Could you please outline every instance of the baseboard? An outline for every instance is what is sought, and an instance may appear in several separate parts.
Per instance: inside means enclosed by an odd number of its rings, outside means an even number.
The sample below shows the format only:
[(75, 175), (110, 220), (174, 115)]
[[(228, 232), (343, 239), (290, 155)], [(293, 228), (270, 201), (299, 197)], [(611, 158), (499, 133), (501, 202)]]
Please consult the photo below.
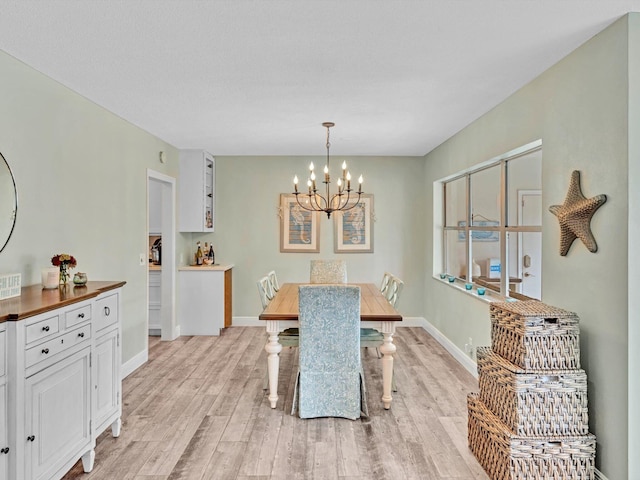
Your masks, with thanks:
[(145, 350), (136, 355), (131, 359), (124, 363), (121, 368), (121, 378), (123, 379), (125, 378), (147, 362), (148, 360), (148, 351), (146, 348)]
[[(468, 371), (476, 378), (478, 377), (477, 368), (477, 363), (460, 349), (435, 327), (423, 317), (421, 326), (430, 334)], [(404, 327), (404, 320), (403, 325)]]
[(245, 327), (256, 327), (254, 326), (266, 327), (265, 322), (258, 319), (258, 317), (238, 317), (234, 316), (232, 319), (232, 326)]

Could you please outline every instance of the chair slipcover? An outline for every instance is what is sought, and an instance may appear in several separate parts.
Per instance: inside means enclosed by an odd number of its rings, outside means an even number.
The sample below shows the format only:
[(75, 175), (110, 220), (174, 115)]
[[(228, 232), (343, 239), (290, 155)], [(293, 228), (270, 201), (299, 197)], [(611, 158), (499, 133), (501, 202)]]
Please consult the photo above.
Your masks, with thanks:
[(343, 260), (311, 260), (310, 267), (310, 283), (315, 284), (343, 284), (347, 282), (347, 273), (346, 262)]
[(339, 417), (355, 419), (367, 414), (360, 353), (360, 288), (356, 286), (324, 285), (299, 286), (299, 321), (300, 325), (299, 356), (299, 368), (293, 402), (292, 413), (298, 409), (300, 418), (331, 417)]

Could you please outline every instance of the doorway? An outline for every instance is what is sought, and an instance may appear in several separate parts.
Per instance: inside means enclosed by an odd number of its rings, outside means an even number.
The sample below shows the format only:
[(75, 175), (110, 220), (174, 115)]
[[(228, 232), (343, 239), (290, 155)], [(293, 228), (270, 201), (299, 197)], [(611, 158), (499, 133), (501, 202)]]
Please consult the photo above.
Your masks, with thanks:
[[(529, 297), (541, 300), (541, 288), (542, 232), (518, 232), (518, 277), (522, 279), (521, 288), (521, 293)], [(518, 190), (518, 222), (520, 226), (528, 226), (541, 225), (542, 211), (541, 190)]]
[[(161, 340), (175, 340), (179, 335), (179, 327), (176, 322), (176, 298), (175, 294), (176, 288), (175, 232), (176, 228), (175, 220), (176, 216), (176, 182), (175, 178), (147, 169), (147, 244), (150, 234), (161, 237), (161, 258), (158, 290), (159, 294), (158, 303), (158, 314)], [(157, 298), (151, 298), (149, 281), (150, 275), (147, 275), (147, 303), (150, 308)], [(147, 331), (149, 331), (149, 309), (147, 309)]]

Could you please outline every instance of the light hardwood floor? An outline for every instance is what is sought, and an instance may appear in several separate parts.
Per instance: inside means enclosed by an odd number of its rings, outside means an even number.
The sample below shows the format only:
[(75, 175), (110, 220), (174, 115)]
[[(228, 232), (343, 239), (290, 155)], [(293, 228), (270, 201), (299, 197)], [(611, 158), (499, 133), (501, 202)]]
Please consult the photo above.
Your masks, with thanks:
[(466, 394), (477, 390), (477, 381), (465, 370), (422, 328), (397, 328), (395, 366), (397, 388), (390, 411), (384, 411), (381, 401), (381, 369), (374, 349), (362, 349), (370, 417), (355, 421), (333, 418), (303, 420), (290, 415), (294, 378), (297, 367), (296, 348), (284, 348), (281, 354), (278, 409), (271, 410), (263, 384), (266, 375), (265, 330), (259, 327), (232, 327), (224, 330), (220, 337), (182, 337), (172, 342), (160, 342), (158, 337), (150, 337), (148, 362), (123, 381), (123, 423), (121, 436), (114, 440), (107, 431), (98, 439), (94, 471), (84, 475), (80, 461), (63, 480), (157, 480), (224, 479), (252, 480), (331, 479), (355, 480), (376, 479), (488, 479), (467, 447)]

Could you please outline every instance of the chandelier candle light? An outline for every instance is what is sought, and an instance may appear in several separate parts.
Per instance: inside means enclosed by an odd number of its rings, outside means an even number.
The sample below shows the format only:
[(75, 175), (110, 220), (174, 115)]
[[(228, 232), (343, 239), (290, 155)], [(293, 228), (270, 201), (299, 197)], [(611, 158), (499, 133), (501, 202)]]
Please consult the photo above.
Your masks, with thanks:
[[(338, 178), (337, 183), (337, 193), (330, 195), (330, 185), (331, 181), (329, 172), (330, 128), (336, 125), (332, 122), (325, 122), (322, 124), (327, 130), (326, 142), (327, 156), (326, 164), (324, 167), (324, 180), (323, 182), (326, 186), (326, 195), (324, 196), (317, 191), (316, 184), (316, 177), (313, 162), (309, 165), (310, 173), (307, 183), (308, 187), (308, 194), (301, 193), (298, 189), (298, 177), (294, 175), (294, 195), (299, 206), (305, 210), (312, 211), (325, 212), (329, 219), (333, 211), (346, 211), (351, 209), (359, 204), (362, 191), (363, 178), (361, 174), (358, 180), (359, 184), (358, 191), (353, 193), (358, 195), (355, 203), (349, 204), (351, 196), (351, 175), (347, 169), (346, 160), (342, 165), (342, 178)], [(301, 202), (300, 195), (307, 197), (307, 201)]]

